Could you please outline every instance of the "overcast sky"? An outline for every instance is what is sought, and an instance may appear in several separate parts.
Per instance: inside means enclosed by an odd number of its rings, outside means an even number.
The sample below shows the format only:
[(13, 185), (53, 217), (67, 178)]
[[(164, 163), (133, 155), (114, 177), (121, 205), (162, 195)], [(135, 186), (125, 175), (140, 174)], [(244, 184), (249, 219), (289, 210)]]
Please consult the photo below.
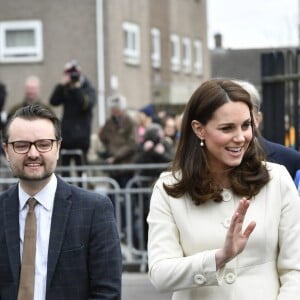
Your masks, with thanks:
[(254, 48), (273, 47), (296, 46), (299, 44), (298, 32), (299, 14), (299, 0), (211, 0), (207, 0), (208, 20), (208, 39), (210, 48), (214, 48), (214, 33), (221, 33), (223, 37), (223, 47), (235, 49), (240, 48)]

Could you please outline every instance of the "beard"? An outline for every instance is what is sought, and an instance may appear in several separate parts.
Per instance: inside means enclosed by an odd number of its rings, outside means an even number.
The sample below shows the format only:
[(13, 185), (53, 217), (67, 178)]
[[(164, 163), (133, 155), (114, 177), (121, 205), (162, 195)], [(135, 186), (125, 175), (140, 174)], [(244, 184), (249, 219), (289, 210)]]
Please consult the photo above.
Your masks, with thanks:
[(42, 181), (49, 178), (54, 173), (52, 172), (45, 172), (42, 174), (29, 175), (24, 172), (13, 172), (13, 175), (21, 180), (33, 182), (40, 181)]
[(50, 165), (43, 162), (38, 162), (41, 164), (40, 165), (37, 170), (31, 170), (30, 172), (30, 167), (28, 167), (28, 163), (37, 163), (37, 161), (27, 161), (21, 167), (17, 165), (12, 164), (10, 165), (13, 176), (22, 180), (29, 182), (36, 182), (43, 181), (49, 178), (54, 172), (56, 165), (55, 163)]

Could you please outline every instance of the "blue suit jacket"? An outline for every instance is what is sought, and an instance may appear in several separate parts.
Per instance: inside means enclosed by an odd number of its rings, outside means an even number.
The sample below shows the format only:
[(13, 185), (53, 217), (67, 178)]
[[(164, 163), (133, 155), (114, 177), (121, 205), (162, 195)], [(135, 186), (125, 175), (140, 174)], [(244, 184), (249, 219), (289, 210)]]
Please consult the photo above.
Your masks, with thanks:
[[(122, 259), (118, 234), (114, 216), (113, 206), (108, 198), (65, 183), (62, 179), (58, 178), (57, 190), (55, 196), (49, 243), (47, 274), (46, 295), (47, 300), (121, 299), (121, 285)], [(17, 300), (20, 271), (19, 209), (18, 185), (15, 185), (0, 195), (0, 300)]]
[(289, 148), (277, 143), (274, 143), (264, 138), (260, 137), (260, 141), (266, 153), (267, 159), (267, 161), (274, 162), (285, 166), (289, 172), (292, 178), (294, 179), (296, 174), (297, 170), (300, 169), (300, 153), (297, 151), (291, 148)]

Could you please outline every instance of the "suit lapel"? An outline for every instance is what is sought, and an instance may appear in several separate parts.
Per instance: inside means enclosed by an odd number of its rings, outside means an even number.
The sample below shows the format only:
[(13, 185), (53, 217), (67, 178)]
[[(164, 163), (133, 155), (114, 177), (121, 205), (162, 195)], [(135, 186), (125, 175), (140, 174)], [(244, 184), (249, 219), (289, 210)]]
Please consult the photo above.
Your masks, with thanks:
[(48, 255), (47, 274), (47, 289), (48, 289), (52, 279), (60, 253), (64, 237), (70, 209), (72, 203), (70, 199), (71, 197), (71, 193), (69, 185), (65, 183), (58, 177), (57, 191), (55, 195), (53, 211), (50, 234)]
[(7, 193), (7, 197), (4, 202), (4, 223), (5, 239), (6, 237), (10, 265), (15, 282), (19, 282), (20, 268), (21, 261), (20, 258), (20, 244), (19, 221), (19, 207), (18, 192), (18, 188), (16, 184)]

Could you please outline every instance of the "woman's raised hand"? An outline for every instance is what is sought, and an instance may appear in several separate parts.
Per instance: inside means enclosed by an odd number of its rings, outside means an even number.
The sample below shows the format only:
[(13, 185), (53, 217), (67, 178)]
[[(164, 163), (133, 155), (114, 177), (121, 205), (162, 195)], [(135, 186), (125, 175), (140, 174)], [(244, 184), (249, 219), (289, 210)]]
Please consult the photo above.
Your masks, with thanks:
[(216, 252), (216, 262), (217, 270), (224, 266), (227, 262), (231, 260), (240, 253), (244, 250), (248, 241), (249, 237), (253, 231), (256, 225), (254, 221), (250, 222), (243, 232), (243, 225), (246, 213), (250, 204), (249, 200), (245, 198), (242, 198), (239, 203), (238, 207), (232, 217), (229, 229), (228, 230), (223, 248)]

